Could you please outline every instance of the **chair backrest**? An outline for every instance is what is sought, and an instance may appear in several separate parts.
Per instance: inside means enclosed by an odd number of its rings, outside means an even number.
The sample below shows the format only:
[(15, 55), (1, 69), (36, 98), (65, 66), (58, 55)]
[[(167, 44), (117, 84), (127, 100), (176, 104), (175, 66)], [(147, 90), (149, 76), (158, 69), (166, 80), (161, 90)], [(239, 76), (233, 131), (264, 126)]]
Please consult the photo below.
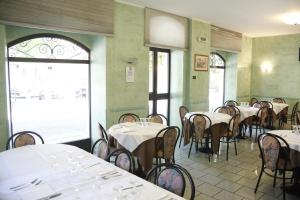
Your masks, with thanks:
[(251, 98), (249, 102), (249, 105), (252, 106), (256, 103), (260, 102), (255, 98)]
[(300, 125), (300, 111), (297, 111), (296, 114), (296, 125)]
[[(113, 162), (115, 165), (116, 166), (132, 173), (133, 173), (135, 168), (135, 164), (131, 153), (128, 150), (124, 149), (116, 149), (109, 154), (106, 159), (109, 162)], [(110, 159), (114, 158), (114, 160), (113, 161)]]
[(163, 155), (163, 158), (171, 161), (174, 157), (175, 149), (179, 136), (180, 130), (177, 126), (169, 126), (159, 131), (156, 136), (155, 141), (155, 153), (157, 157), (160, 150), (162, 150)]
[(276, 103), (286, 103), (284, 99), (282, 98), (273, 98), (273, 100), (272, 101)]
[[(262, 163), (264, 167), (273, 171), (277, 169), (278, 167), (279, 156), (281, 157), (280, 158), (285, 160), (284, 165), (284, 170), (286, 167), (287, 163), (289, 159), (290, 149), (288, 143), (281, 137), (277, 135), (268, 133), (264, 133), (259, 135), (258, 140), (258, 145), (259, 147), (262, 160)], [(282, 144), (284, 144), (284, 148), (282, 148)]]
[(209, 131), (211, 127), (211, 119), (207, 116), (203, 114), (194, 114), (190, 116), (189, 121), (189, 122), (193, 121), (192, 122), (190, 126), (190, 132), (193, 134), (195, 134), (196, 141), (198, 141), (203, 138), (204, 138), (204, 134), (207, 126)]
[(168, 164), (164, 163), (156, 166), (149, 171), (146, 177), (146, 180), (150, 181), (159, 186), (165, 189), (182, 197), (184, 196), (186, 188), (186, 180), (185, 178), (186, 176), (190, 184), (190, 188), (191, 190), (189, 199), (193, 200), (195, 197), (195, 185), (193, 180), (192, 177), (187, 170), (179, 165), (175, 164)]
[(273, 111), (273, 104), (271, 102), (267, 101), (261, 101), (260, 103), (263, 107), (267, 107)]
[(217, 107), (214, 111), (215, 112), (227, 114), (230, 114), (230, 111), (227, 106), (219, 106), (221, 107)]
[(6, 149), (7, 151), (10, 147), (15, 148), (28, 145), (32, 145), (36, 144), (36, 138), (39, 138), (42, 144), (44, 144), (44, 140), (43, 139), (38, 133), (31, 131), (23, 131), (13, 134), (7, 141), (6, 145)]
[(98, 156), (100, 158), (101, 158), (105, 160), (109, 154), (109, 148), (108, 141), (103, 138), (98, 139), (93, 145), (92, 148), (91, 153)]
[(237, 136), (239, 133), (239, 128), (240, 118), (240, 114), (237, 114), (233, 116), (229, 122), (229, 127), (228, 125), (229, 130), (228, 133), (231, 133), (231, 136)]
[(187, 112), (188, 113), (189, 112), (188, 108), (185, 106), (180, 106), (179, 109), (179, 113), (182, 124), (183, 124), (184, 120), (184, 118)]
[(140, 120), (139, 116), (133, 113), (124, 113), (126, 114), (122, 114), (119, 118), (118, 122), (120, 123), (129, 122), (138, 122)]
[(263, 106), (258, 110), (257, 114), (257, 118), (260, 119), (260, 125), (266, 126), (267, 125), (267, 121), (269, 114), (269, 108), (264, 106)]
[(98, 122), (98, 126), (100, 137), (101, 138), (103, 138), (108, 141), (108, 136), (106, 132), (106, 131), (102, 125)]
[(261, 102), (255, 102), (252, 106), (252, 107), (257, 108), (261, 108), (263, 106), (259, 103)]
[(227, 100), (224, 104), (224, 106), (239, 106), (238, 102), (237, 102), (233, 100)]
[(240, 111), (238, 107), (232, 105), (228, 105), (230, 106), (227, 106), (227, 108), (229, 111), (229, 115), (231, 116), (235, 116), (236, 114), (240, 114)]
[(164, 115), (160, 114), (151, 114), (146, 117), (148, 118), (150, 122), (154, 123), (158, 123), (167, 125), (169, 123), (167, 123), (168, 121), (166, 117)]
[(297, 124), (297, 118), (298, 120), (297, 115), (297, 114), (299, 102), (296, 102), (292, 109), (291, 118), (291, 125), (293, 125)]

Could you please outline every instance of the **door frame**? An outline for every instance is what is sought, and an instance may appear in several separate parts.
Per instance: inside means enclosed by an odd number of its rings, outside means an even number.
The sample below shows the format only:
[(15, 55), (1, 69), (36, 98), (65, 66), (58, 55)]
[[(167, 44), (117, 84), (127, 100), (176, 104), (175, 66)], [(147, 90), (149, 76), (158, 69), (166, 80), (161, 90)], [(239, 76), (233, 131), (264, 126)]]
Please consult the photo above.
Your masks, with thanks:
[[(151, 94), (149, 91), (149, 101), (153, 100), (153, 107), (152, 114), (157, 114), (157, 100), (167, 99), (168, 100), (167, 111), (167, 122), (169, 125), (170, 111), (170, 102), (171, 78), (171, 51), (170, 49), (166, 49), (150, 47), (149, 51), (153, 51), (153, 90)], [(168, 92), (166, 93), (161, 94), (157, 94), (157, 56), (158, 52), (161, 52), (168, 53)]]

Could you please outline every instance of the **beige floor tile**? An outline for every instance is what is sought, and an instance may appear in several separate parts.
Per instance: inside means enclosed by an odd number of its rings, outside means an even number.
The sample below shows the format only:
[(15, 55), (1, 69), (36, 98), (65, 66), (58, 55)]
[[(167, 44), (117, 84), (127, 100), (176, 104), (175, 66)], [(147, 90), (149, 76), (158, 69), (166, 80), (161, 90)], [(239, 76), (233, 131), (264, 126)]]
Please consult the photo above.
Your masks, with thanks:
[(225, 180), (223, 180), (223, 181), (217, 184), (216, 186), (223, 189), (228, 191), (231, 192), (235, 192), (243, 186), (238, 184), (237, 184), (233, 182)]
[(197, 186), (197, 191), (198, 191), (203, 194), (210, 195), (208, 196), (213, 196), (223, 190), (219, 188), (210, 184), (206, 183), (203, 184), (198, 187)]
[(229, 192), (225, 191), (221, 191), (221, 192), (215, 195), (214, 198), (215, 198), (219, 200), (242, 200), (243, 198), (242, 196)]
[(229, 172), (225, 172), (219, 175), (219, 177), (223, 179), (235, 182), (237, 181), (241, 178), (243, 177), (234, 173)]
[(234, 193), (236, 194), (244, 197), (250, 200), (255, 200), (260, 198), (263, 194), (263, 193), (258, 191), (255, 195), (253, 188), (243, 187), (241, 188), (237, 191)]

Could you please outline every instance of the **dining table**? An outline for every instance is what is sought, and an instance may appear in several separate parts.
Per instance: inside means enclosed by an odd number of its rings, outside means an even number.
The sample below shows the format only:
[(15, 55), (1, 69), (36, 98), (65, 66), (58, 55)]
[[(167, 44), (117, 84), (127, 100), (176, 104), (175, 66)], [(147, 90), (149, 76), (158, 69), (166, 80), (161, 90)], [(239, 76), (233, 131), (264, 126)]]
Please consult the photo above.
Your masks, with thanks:
[[(239, 108), (240, 120), (239, 133), (238, 138), (241, 139), (245, 139), (246, 137), (243, 133), (242, 131), (244, 126), (249, 126), (249, 130), (252, 135), (252, 128), (253, 120), (257, 114), (259, 110), (260, 109), (252, 106), (247, 106), (247, 105), (245, 106), (237, 106), (238, 110)], [(244, 133), (245, 134), (246, 130)]]
[[(194, 112), (189, 112), (185, 114), (184, 119), (184, 145), (186, 145), (190, 143), (191, 136), (190, 129), (191, 124), (193, 121), (193, 117), (190, 117), (194, 114), (203, 114), (210, 118), (211, 122), (211, 126), (210, 129), (211, 135), (212, 145), (211, 149), (214, 154), (218, 154), (219, 150), (220, 143), (219, 142), (221, 137), (227, 132), (229, 125), (229, 123), (232, 118), (230, 115), (223, 113), (213, 112), (209, 112), (198, 111)], [(207, 124), (206, 122), (206, 130), (208, 130), (209, 126), (208, 122)]]
[(148, 122), (128, 122), (116, 124), (109, 128), (107, 132), (110, 137), (114, 138), (117, 142), (117, 146), (125, 148), (138, 158), (138, 162), (142, 168), (142, 171), (145, 175), (152, 168), (154, 155), (155, 155), (155, 138), (159, 131), (167, 127), (167, 125), (162, 124), (158, 123)]
[(85, 151), (74, 146), (62, 144), (42, 144), (40, 145), (30, 145), (12, 149), (0, 153), (0, 200), (7, 200), (73, 200), (77, 199), (92, 200), (100, 199), (105, 200), (147, 199), (151, 200), (168, 199), (182, 200), (183, 198), (134, 175), (120, 168)]

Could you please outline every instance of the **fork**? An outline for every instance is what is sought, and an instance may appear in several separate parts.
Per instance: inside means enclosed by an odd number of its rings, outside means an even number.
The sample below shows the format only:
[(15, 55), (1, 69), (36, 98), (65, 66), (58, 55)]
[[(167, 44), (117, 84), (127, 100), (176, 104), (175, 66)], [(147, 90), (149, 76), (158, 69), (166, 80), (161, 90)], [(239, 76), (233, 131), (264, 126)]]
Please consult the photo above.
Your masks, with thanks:
[(23, 187), (25, 185), (30, 184), (34, 184), (37, 180), (38, 182), (38, 178), (35, 178), (34, 180), (28, 183), (24, 183), (10, 188), (8, 188), (13, 190), (19, 187)]
[(34, 183), (32, 182), (28, 184), (22, 186), (12, 190), (16, 191), (26, 188), (30, 186), (37, 186), (38, 185), (43, 181), (41, 180), (38, 181), (38, 178)]

